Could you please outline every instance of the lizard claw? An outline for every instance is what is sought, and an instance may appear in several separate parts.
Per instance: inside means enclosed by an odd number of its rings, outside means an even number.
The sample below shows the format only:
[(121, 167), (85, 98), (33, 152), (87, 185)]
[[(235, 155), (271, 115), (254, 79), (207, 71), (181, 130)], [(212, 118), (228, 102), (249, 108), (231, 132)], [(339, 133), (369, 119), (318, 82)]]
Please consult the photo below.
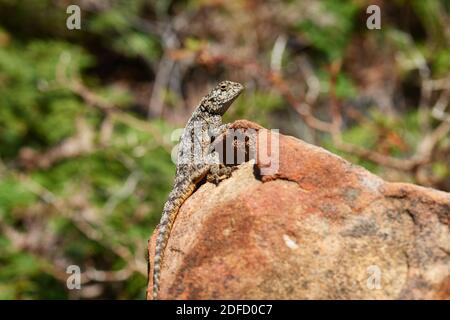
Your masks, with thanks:
[(235, 167), (230, 167), (226, 166), (223, 164), (216, 164), (211, 166), (208, 174), (207, 175), (207, 181), (216, 184), (217, 186), (219, 182), (228, 178), (232, 175), (232, 172), (237, 168)]

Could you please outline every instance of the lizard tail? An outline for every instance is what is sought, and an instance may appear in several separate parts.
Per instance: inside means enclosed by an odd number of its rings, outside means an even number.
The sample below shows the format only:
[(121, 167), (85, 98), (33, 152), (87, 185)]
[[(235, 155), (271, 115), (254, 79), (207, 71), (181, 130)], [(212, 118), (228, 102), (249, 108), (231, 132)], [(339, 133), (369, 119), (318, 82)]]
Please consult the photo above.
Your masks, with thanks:
[(153, 299), (156, 300), (158, 294), (161, 268), (165, 250), (173, 225), (179, 209), (184, 202), (194, 191), (196, 186), (194, 183), (185, 183), (187, 184), (175, 187), (170, 194), (169, 198), (164, 207), (162, 218), (161, 218), (159, 230), (156, 242), (155, 254), (153, 268)]

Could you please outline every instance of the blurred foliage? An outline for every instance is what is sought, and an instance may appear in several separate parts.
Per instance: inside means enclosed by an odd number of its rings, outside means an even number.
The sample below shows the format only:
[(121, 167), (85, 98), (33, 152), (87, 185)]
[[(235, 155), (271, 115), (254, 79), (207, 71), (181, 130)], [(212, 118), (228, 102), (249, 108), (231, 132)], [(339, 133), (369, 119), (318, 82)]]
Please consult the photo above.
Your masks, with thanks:
[[(174, 168), (170, 152), (175, 143), (171, 137), (173, 130), (182, 126), (200, 97), (221, 77), (245, 82), (247, 90), (226, 115), (226, 121), (245, 118), (324, 146), (389, 179), (417, 182), (412, 174), (396, 173), (375, 163), (341, 151), (335, 147), (327, 135), (311, 133), (280, 92), (264, 78), (223, 60), (214, 62), (212, 52), (262, 66), (269, 66), (274, 43), (280, 34), (287, 37), (281, 64), (285, 79), (295, 94), (305, 95), (309, 79), (317, 80), (321, 88), (311, 102), (318, 117), (329, 119), (324, 107), (332, 90), (343, 107), (352, 106), (365, 121), (345, 117), (343, 137), (345, 141), (391, 156), (404, 157), (411, 155), (424, 134), (420, 118), (420, 71), (430, 79), (444, 78), (450, 75), (449, 24), (450, 1), (375, 1), (382, 7), (382, 30), (367, 31), (365, 25), (367, 1), (214, 1), (158, 1), (128, 0), (74, 1), (82, 7), (82, 30), (69, 30), (65, 27), (67, 0), (0, 0), (0, 299), (144, 298), (146, 286), (145, 264), (147, 239), (157, 224), (174, 176)], [(83, 290), (66, 290), (65, 269), (70, 264), (79, 265), (82, 270), (129, 271), (129, 276), (111, 281), (93, 280), (83, 285)], [(439, 143), (441, 153), (428, 169), (433, 178), (430, 186), (450, 191), (449, 175), (450, 142), (448, 137)], [(109, 114), (91, 102), (86, 93), (76, 91), (70, 84), (79, 81), (97, 97), (121, 112)], [(88, 147), (78, 154), (55, 156), (64, 146), (77, 147), (70, 139), (93, 133), (92, 139), (87, 135)], [(337, 61), (343, 65), (333, 79), (329, 66)], [(63, 72), (67, 82), (58, 80), (58, 72)], [(382, 107), (382, 96), (391, 102)], [(161, 88), (165, 72), (170, 75)], [(311, 77), (300, 66), (308, 66)], [(432, 128), (438, 124), (433, 120), (427, 125)]]

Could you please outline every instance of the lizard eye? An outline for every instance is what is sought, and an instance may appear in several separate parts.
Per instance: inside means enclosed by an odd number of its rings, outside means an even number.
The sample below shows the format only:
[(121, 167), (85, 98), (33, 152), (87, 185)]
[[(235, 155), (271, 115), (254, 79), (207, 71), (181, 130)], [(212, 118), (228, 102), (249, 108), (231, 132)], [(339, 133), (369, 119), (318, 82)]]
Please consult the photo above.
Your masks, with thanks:
[(227, 86), (227, 84), (226, 83), (222, 83), (220, 86), (221, 90), (226, 90)]

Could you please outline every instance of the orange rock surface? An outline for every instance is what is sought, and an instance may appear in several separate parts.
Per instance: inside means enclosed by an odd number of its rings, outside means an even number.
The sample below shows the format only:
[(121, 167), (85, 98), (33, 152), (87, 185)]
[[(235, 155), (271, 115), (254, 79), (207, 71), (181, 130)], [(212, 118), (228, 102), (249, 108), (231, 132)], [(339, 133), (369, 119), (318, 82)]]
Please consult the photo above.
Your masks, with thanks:
[[(232, 177), (217, 184), (205, 183), (184, 203), (178, 215), (168, 243), (161, 275), (160, 299), (450, 299), (450, 194), (409, 184), (387, 182), (365, 170), (323, 149), (294, 138), (279, 134), (279, 170), (275, 174), (263, 176), (258, 175), (258, 162), (252, 161), (242, 164)], [(248, 121), (237, 121), (235, 127), (248, 127), (264, 129)], [(149, 242), (149, 255), (153, 258), (157, 229)], [(152, 266), (150, 261), (149, 293), (152, 286)]]

